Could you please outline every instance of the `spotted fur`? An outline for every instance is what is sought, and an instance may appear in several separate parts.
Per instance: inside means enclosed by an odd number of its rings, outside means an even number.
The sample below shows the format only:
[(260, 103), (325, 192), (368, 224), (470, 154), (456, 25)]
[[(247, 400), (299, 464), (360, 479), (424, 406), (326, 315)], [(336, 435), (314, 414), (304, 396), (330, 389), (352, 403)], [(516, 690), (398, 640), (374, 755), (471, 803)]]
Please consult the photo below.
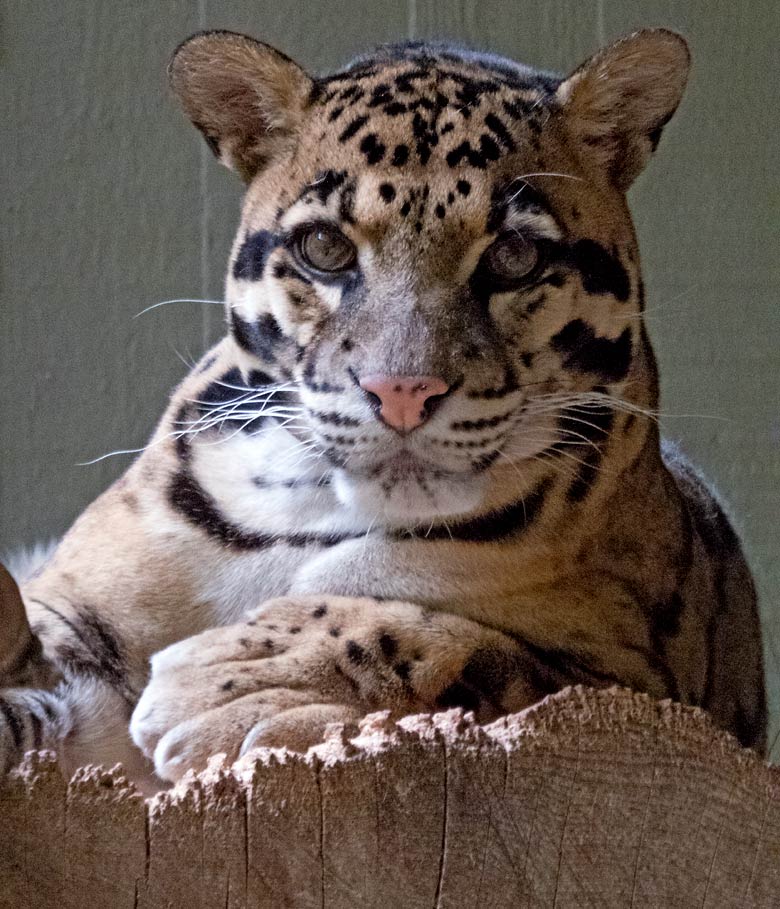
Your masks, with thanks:
[[(3, 763), (8, 767), (28, 745), (56, 744), (67, 763), (121, 758), (142, 775), (151, 760), (159, 777), (174, 779), (218, 749), (233, 757), (259, 743), (305, 747), (320, 737), (327, 721), (351, 722), (369, 709), (389, 707), (397, 714), (462, 705), (484, 720), (521, 708), (569, 684), (620, 685), (704, 707), (745, 745), (764, 748), (765, 712), (760, 638), (753, 585), (737, 539), (710, 488), (677, 452), (661, 444), (653, 417), (658, 405), (657, 371), (644, 326), (642, 272), (624, 192), (651, 155), (684, 90), (688, 52), (679, 36), (658, 29), (637, 33), (600, 52), (566, 79), (473, 51), (415, 42), (380, 48), (330, 76), (314, 79), (277, 51), (238, 34), (205, 32), (179, 47), (169, 69), (174, 92), (217, 156), (248, 182), (226, 284), (228, 334), (178, 387), (147, 451), (78, 520), (44, 570), (22, 589), (32, 628), (57, 675), (45, 691), (18, 688), (10, 670), (0, 704)], [(426, 402), (420, 427), (403, 436), (384, 423), (375, 397), (360, 385), (365, 374), (439, 377), (448, 391)], [(315, 229), (343, 238), (356, 255), (349, 269), (323, 273), (303, 257), (302, 242)], [(521, 248), (531, 264), (519, 278), (511, 269)]]

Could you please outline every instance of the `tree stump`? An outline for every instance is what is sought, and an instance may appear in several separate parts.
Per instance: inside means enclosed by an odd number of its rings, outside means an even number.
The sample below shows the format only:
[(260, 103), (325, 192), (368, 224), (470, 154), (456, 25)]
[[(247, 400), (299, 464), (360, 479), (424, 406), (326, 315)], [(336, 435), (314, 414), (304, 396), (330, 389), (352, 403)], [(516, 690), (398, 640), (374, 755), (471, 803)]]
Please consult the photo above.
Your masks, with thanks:
[(352, 741), (334, 726), (327, 741), (306, 756), (262, 750), (228, 768), (217, 758), (206, 772), (145, 800), (117, 769), (83, 768), (67, 783), (50, 754), (32, 754), (0, 787), (0, 908), (5, 909), (314, 909), (470, 909), (694, 907), (780, 907), (780, 774), (713, 726), (701, 711), (625, 691), (573, 688), (484, 728), (459, 711), (392, 722), (383, 714), (368, 716)]

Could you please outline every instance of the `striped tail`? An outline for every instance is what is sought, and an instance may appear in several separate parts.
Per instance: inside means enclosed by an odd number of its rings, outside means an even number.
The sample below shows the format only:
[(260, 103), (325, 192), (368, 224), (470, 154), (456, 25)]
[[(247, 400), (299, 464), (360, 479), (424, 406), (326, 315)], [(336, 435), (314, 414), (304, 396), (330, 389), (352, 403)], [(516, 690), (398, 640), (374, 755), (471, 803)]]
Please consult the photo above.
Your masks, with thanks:
[(26, 751), (48, 747), (62, 736), (64, 718), (62, 702), (51, 690), (58, 681), (58, 673), (44, 657), (40, 640), (31, 629), (18, 586), (8, 571), (0, 564), (0, 773), (5, 773), (22, 759)]

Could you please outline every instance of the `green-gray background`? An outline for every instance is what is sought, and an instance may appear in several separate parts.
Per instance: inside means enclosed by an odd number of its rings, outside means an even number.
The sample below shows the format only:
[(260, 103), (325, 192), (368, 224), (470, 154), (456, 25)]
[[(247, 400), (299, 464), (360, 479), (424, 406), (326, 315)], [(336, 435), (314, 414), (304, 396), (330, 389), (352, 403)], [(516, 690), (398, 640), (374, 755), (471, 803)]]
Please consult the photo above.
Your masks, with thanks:
[(780, 312), (778, 308), (778, 142), (777, 70), (778, 6), (769, 0), (738, 4), (719, 0), (392, 0), (386, 2), (274, 0), (170, 0), (123, 3), (94, 0), (10, 0), (0, 13), (0, 108), (3, 133), (0, 196), (2, 207), (2, 301), (0, 305), (0, 549), (58, 534), (127, 465), (127, 457), (109, 458), (94, 466), (76, 466), (108, 451), (142, 446), (186, 360), (199, 355), (222, 331), (222, 313), (217, 306), (179, 303), (133, 318), (145, 306), (174, 297), (220, 298), (224, 263), (237, 216), (241, 185), (219, 167), (166, 94), (163, 72), (168, 55), (181, 39), (203, 27), (245, 31), (280, 47), (315, 70), (328, 68), (373, 43), (408, 36), (461, 38), (546, 68), (568, 70), (604, 42), (641, 25), (671, 25), (690, 38), (694, 55), (694, 75), (679, 114), (667, 130), (657, 157), (632, 192), (649, 292), (648, 321), (661, 360), (666, 433), (679, 439), (716, 482), (737, 516), (760, 587), (767, 635), (767, 662), (774, 715), (780, 712), (778, 517), (780, 471)]

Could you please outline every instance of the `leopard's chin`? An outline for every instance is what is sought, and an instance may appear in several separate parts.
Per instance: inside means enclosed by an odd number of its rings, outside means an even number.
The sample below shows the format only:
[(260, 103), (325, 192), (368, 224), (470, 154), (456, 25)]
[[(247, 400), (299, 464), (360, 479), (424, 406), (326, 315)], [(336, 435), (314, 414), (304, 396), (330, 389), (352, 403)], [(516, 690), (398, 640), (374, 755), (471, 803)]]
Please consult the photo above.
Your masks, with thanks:
[(484, 475), (466, 474), (428, 474), (412, 472), (381, 475), (369, 477), (354, 474), (340, 469), (334, 474), (333, 485), (338, 501), (357, 516), (378, 526), (407, 526), (421, 522), (467, 514), (477, 509), (483, 500), (486, 491), (487, 481)]

